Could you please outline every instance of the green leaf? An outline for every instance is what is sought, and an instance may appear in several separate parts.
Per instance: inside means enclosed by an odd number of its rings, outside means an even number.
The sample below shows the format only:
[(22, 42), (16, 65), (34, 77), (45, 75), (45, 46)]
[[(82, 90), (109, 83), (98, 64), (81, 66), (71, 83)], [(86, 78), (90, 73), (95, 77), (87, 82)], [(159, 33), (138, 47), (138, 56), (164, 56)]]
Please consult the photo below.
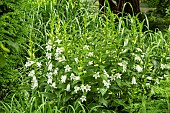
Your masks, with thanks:
[(0, 68), (3, 68), (5, 66), (6, 62), (6, 60), (3, 54), (1, 52), (0, 54)]
[(19, 51), (19, 47), (18, 44), (15, 43), (11, 41), (6, 41), (8, 45), (12, 47), (18, 52)]
[(108, 101), (103, 98), (100, 98), (99, 101), (100, 103), (107, 107), (108, 105)]
[(108, 90), (104, 88), (100, 88), (99, 90), (102, 95), (103, 97), (104, 95), (107, 91)]
[(114, 101), (119, 105), (121, 105), (125, 107), (126, 105), (124, 100), (122, 99), (115, 99)]
[(46, 97), (50, 99), (55, 99), (56, 97), (56, 95), (51, 93), (45, 92), (40, 93), (42, 94)]

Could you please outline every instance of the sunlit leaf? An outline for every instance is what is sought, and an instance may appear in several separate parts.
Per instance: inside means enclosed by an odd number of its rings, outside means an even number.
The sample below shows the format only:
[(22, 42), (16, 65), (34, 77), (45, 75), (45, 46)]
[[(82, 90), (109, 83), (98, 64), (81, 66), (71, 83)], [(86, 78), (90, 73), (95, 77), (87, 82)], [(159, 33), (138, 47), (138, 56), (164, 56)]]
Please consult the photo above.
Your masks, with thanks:
[(0, 68), (3, 68), (5, 66), (6, 62), (6, 60), (3, 54), (1, 52), (0, 54)]

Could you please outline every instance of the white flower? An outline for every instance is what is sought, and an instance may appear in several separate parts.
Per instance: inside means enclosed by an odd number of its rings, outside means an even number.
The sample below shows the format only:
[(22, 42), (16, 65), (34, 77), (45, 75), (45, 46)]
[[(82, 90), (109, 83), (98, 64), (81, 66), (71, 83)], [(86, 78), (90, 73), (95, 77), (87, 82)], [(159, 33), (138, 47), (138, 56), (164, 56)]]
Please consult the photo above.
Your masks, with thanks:
[(47, 83), (50, 84), (52, 83), (52, 72), (48, 73), (47, 72), (47, 76), (48, 78)]
[(52, 71), (52, 64), (51, 62), (48, 66), (48, 71)]
[(70, 79), (73, 80), (75, 79), (75, 75), (72, 73), (71, 72)]
[(123, 72), (126, 72), (128, 62), (126, 61), (121, 62), (123, 63), (118, 63), (118, 65), (123, 67)]
[(150, 83), (146, 83), (146, 86), (149, 87), (150, 87)]
[(76, 86), (74, 88), (74, 92), (77, 93), (80, 89), (80, 87)]
[(123, 66), (123, 63), (118, 63), (119, 66)]
[(51, 86), (51, 87), (56, 88), (57, 88), (55, 82), (53, 82)]
[(91, 91), (91, 86), (89, 86), (88, 84), (84, 87), (86, 87), (85, 91), (86, 89), (86, 92)]
[(109, 77), (109, 75), (104, 68), (103, 72), (105, 73), (103, 74), (107, 76), (105, 77)]
[(55, 75), (57, 75), (59, 70), (60, 69), (56, 68), (53, 73)]
[(122, 49), (122, 50), (121, 54), (125, 53), (129, 50), (127, 49)]
[(128, 45), (128, 41), (130, 40), (126, 39), (125, 38), (124, 45), (125, 46), (127, 46)]
[(30, 65), (34, 64), (34, 61), (30, 61), (26, 62), (25, 66), (26, 68), (32, 66)]
[(93, 63), (93, 61), (89, 61), (88, 64), (88, 65), (92, 65)]
[(163, 79), (163, 77), (158, 77), (159, 79)]
[(170, 65), (166, 64), (161, 64), (161, 68), (162, 70), (165, 69), (170, 69)]
[(68, 91), (70, 91), (70, 84), (67, 85), (65, 90)]
[(158, 78), (156, 78), (155, 82), (156, 84), (160, 84), (160, 82)]
[(63, 76), (61, 76), (61, 82), (63, 83), (67, 82), (66, 81), (67, 76), (65, 75)]
[(169, 76), (164, 74), (163, 76), (166, 78)]
[(60, 62), (62, 62), (66, 60), (65, 57), (66, 56), (58, 57), (58, 56), (54, 59), (57, 60)]
[(52, 45), (52, 41), (50, 40), (45, 44), (48, 45)]
[(56, 68), (53, 73), (55, 75), (59, 74), (58, 73), (58, 70), (60, 69)]
[(47, 82), (48, 84), (52, 84), (52, 76), (48, 76), (48, 81)]
[(56, 54), (60, 55), (64, 50), (64, 48), (62, 46), (61, 48), (57, 47), (56, 52)]
[(63, 68), (65, 68), (65, 72), (69, 72), (72, 68), (68, 65), (67, 65)]
[(121, 75), (123, 74), (117, 73), (115, 75), (117, 79), (121, 79)]
[(46, 55), (47, 59), (51, 59), (52, 53), (48, 53), (47, 51)]
[(78, 60), (79, 62), (78, 58), (74, 58), (75, 61), (78, 65)]
[(46, 48), (47, 51), (51, 51), (52, 47), (51, 45), (47, 45)]
[(29, 72), (31, 73), (28, 74), (28, 76), (33, 77), (35, 75), (35, 71), (33, 70)]
[(40, 67), (42, 66), (41, 62), (36, 62), (37, 66)]
[(141, 52), (143, 51), (139, 48), (135, 48), (137, 49), (137, 51)]
[(96, 80), (99, 76), (100, 78), (99, 72), (96, 73), (95, 71), (95, 74), (93, 76)]
[(33, 76), (32, 84), (32, 88), (30, 89), (33, 89), (38, 86), (38, 82), (36, 78), (36, 76)]
[(94, 56), (93, 55), (93, 52), (89, 52), (88, 55), (90, 57)]
[(82, 48), (85, 50), (89, 50), (89, 46), (87, 45), (86, 45)]
[(150, 76), (147, 77), (148, 80), (152, 80), (152, 77)]
[(80, 77), (79, 76), (75, 76), (72, 72), (70, 78), (72, 80), (80, 80)]
[(117, 76), (115, 75), (111, 75), (110, 80), (113, 81), (111, 80), (116, 80)]
[(143, 68), (141, 66), (137, 65), (136, 64), (135, 68), (138, 72), (142, 72)]
[(132, 77), (132, 84), (138, 84), (136, 82), (136, 78), (134, 77)]
[(59, 44), (63, 41), (58, 39), (54, 42), (57, 42)]
[(86, 101), (86, 96), (83, 96), (79, 99), (83, 102)]
[(161, 68), (160, 66), (161, 69), (165, 69), (166, 65), (165, 64), (161, 64)]
[(103, 80), (103, 83), (106, 88), (109, 88), (111, 84), (110, 85), (110, 80), (105, 81), (107, 80)]
[(86, 85), (85, 87), (83, 83), (80, 87), (83, 93), (86, 89)]
[(46, 76), (49, 77), (47, 76), (52, 76), (52, 72), (49, 72), (49, 74), (48, 72)]
[(58, 59), (60, 56), (58, 53), (55, 53), (55, 59)]
[(137, 55), (136, 54), (134, 60), (137, 61), (142, 61), (140, 57)]
[(78, 81), (79, 79), (80, 81), (80, 77), (79, 76), (75, 76), (74, 80)]

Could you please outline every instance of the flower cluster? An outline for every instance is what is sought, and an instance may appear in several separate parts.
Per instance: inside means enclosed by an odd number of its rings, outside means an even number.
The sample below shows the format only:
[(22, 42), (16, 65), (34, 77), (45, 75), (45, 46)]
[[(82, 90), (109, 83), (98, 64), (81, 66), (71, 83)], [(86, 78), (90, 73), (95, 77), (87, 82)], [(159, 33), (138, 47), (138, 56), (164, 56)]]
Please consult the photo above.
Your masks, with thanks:
[[(29, 77), (32, 77), (32, 89), (36, 89), (34, 88), (38, 87), (38, 83), (37, 79), (35, 75), (35, 70), (31, 70), (28, 74)], [(26, 62), (25, 67), (28, 68), (35, 64), (38, 66), (36, 67), (39, 67), (40, 68), (42, 64), (40, 62), (36, 62), (36, 64), (35, 62), (30, 60), (31, 61)]]
[[(39, 79), (43, 78), (43, 79), (52, 91), (59, 90), (63, 93), (77, 95), (74, 97), (80, 96), (79, 98), (82, 102), (86, 101), (86, 98), (89, 93), (94, 92), (93, 89), (97, 88), (99, 92), (103, 97), (106, 92), (111, 92), (114, 87), (118, 89), (118, 85), (125, 81), (129, 84), (125, 87), (134, 86), (140, 86), (140, 76), (144, 80), (146, 80), (146, 86), (150, 86), (149, 85), (154, 79), (155, 83), (159, 83), (159, 79), (155, 79), (151, 76), (144, 75), (144, 71), (146, 70), (144, 63), (145, 54), (141, 48), (135, 48), (134, 52), (129, 52), (127, 48), (125, 48), (129, 46), (130, 40), (125, 38), (124, 45), (125, 49), (120, 49), (120, 57), (117, 57), (117, 51), (112, 49), (112, 47), (110, 51), (107, 47), (102, 46), (99, 50), (98, 47), (100, 45), (95, 45), (91, 46), (92, 43), (86, 44), (86, 42), (79, 47), (77, 47), (78, 45), (72, 47), (72, 43), (67, 44), (70, 40), (65, 42), (57, 37), (53, 41), (49, 40), (45, 45), (45, 55), (43, 56), (44, 60), (43, 65), (39, 62), (35, 62), (37, 59), (33, 61), (29, 60), (25, 65), (26, 69), (36, 64), (36, 66), (40, 68), (43, 67), (42, 75), (37, 76), (37, 72), (38, 72), (36, 68), (31, 69), (31, 70), (28, 74), (28, 76), (32, 77), (32, 89), (35, 89), (38, 85), (38, 80), (40, 84), (41, 83)], [(161, 64), (160, 68), (163, 70), (168, 70), (170, 66), (167, 64)], [(132, 56), (128, 59), (123, 57), (130, 54)], [(104, 57), (103, 54), (107, 54)], [(152, 68), (153, 66), (148, 67)], [(121, 55), (123, 55), (122, 59)], [(91, 84), (95, 84), (94, 86)], [(109, 93), (112, 94), (114, 93)]]

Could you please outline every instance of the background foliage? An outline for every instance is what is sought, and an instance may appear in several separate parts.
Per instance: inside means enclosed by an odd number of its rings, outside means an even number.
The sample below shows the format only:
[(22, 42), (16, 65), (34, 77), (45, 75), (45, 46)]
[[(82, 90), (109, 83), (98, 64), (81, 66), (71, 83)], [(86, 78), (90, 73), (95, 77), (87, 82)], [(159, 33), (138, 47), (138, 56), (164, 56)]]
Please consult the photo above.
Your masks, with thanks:
[[(27, 30), (28, 28), (29, 18), (27, 18), (26, 11), (29, 6), (24, 0), (2, 0), (4, 1), (0, 1), (0, 57), (1, 55), (0, 59), (1, 63), (0, 64), (0, 90), (0, 98), (3, 99), (8, 95), (13, 94), (18, 87), (20, 83), (20, 74), (18, 69), (22, 66), (22, 61), (24, 60), (25, 52), (24, 47), (23, 49), (23, 44), (26, 43), (26, 36), (28, 35), (29, 31)], [(6, 98), (10, 98), (10, 96), (9, 96)]]

